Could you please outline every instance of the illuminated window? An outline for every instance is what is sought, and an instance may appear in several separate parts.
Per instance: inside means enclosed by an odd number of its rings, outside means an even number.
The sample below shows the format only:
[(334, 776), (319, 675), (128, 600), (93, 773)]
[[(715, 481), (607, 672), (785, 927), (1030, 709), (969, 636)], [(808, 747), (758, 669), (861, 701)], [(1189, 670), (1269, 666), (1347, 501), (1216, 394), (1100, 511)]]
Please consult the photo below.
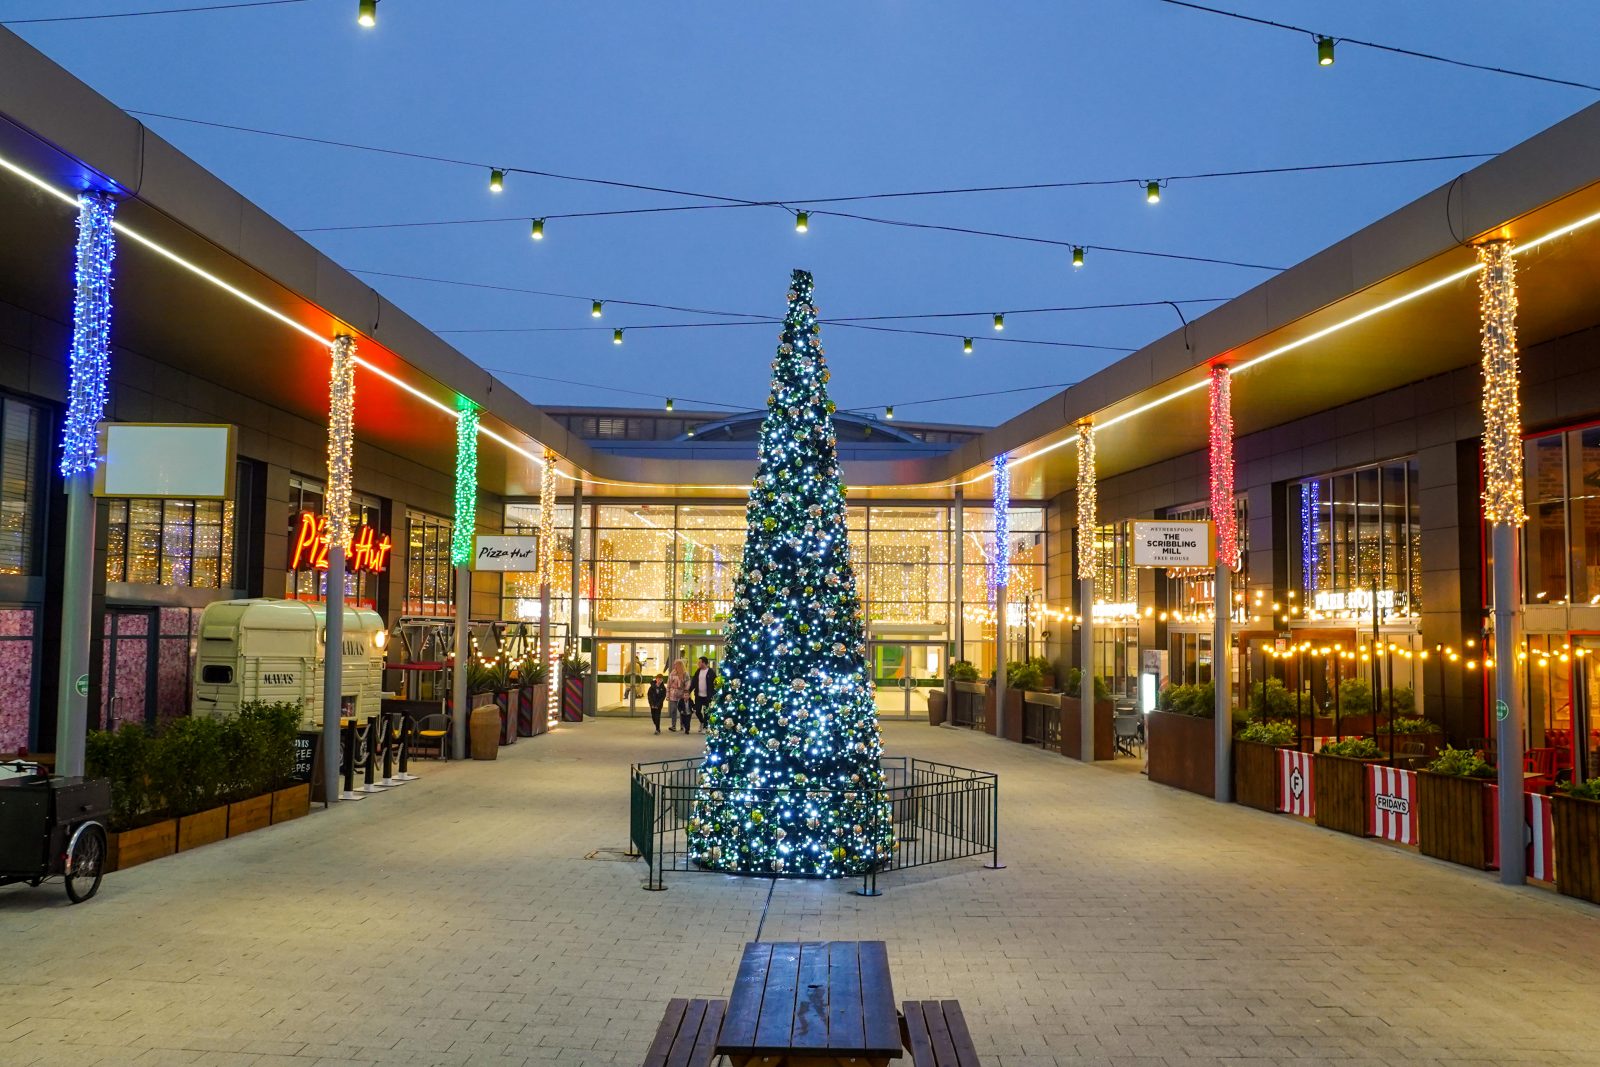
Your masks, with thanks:
[[(307, 540), (306, 533), (315, 538), (316, 526), (306, 527), (308, 521), (313, 523), (324, 515), (325, 489), (322, 483), (299, 477), (292, 477), (290, 481), (287, 538), (289, 556), (286, 560), (286, 596), (291, 599), (320, 601), (326, 597), (326, 572), (316, 566), (315, 553), (308, 548), (296, 549)], [(377, 609), (379, 605), (379, 593), (382, 581), (382, 573), (352, 567), (347, 569), (345, 595), (346, 603)], [(364, 494), (351, 493), (351, 514), (353, 535), (359, 537), (363, 527), (371, 529), (378, 540), (389, 534), (382, 524), (381, 503), (377, 498)], [(388, 560), (394, 559), (392, 549)]]
[[(234, 572), (236, 549), (236, 501), (177, 499), (107, 498), (106, 582), (224, 590), (236, 588)], [(236, 469), (236, 496), (242, 500), (249, 492), (251, 466), (242, 461)]]
[(414, 616), (447, 617), (453, 609), (454, 574), (450, 556), (450, 545), (453, 523), (448, 519), (417, 511), (407, 511), (406, 571), (406, 600), (404, 614)]
[(39, 573), (39, 544), (41, 464), (46, 447), (43, 437), (47, 420), (43, 408), (8, 397), (0, 401), (0, 575), (26, 575)]
[(1311, 618), (1371, 618), (1374, 587), (1381, 617), (1402, 617), (1420, 612), (1420, 497), (1416, 459), (1406, 459), (1304, 480), (1289, 486), (1289, 581)]

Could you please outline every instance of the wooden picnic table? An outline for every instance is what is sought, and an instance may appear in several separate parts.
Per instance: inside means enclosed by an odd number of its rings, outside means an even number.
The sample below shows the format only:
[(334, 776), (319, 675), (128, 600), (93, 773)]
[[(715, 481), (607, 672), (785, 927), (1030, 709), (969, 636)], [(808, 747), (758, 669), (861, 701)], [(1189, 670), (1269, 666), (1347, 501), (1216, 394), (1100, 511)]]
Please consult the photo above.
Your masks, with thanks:
[(826, 1065), (881, 1067), (902, 1056), (902, 1038), (884, 941), (859, 942), (757, 942), (746, 945), (715, 1049), (738, 1067), (820, 1067)]

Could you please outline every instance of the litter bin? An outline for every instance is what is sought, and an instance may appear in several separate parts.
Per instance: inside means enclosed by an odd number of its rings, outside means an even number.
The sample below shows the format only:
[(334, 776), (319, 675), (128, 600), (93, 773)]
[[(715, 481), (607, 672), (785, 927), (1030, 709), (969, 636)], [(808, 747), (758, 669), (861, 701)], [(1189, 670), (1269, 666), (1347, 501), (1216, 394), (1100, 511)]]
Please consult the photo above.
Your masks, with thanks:
[(475, 760), (492, 760), (497, 758), (501, 727), (500, 710), (494, 702), (488, 703), (471, 709), (468, 722), (469, 733), (470, 757)]

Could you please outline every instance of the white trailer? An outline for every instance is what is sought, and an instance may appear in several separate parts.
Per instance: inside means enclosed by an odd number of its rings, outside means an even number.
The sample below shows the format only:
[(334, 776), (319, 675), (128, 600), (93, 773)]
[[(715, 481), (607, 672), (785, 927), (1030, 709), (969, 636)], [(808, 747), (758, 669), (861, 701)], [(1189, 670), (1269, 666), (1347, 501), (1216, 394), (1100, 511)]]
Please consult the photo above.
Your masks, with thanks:
[[(324, 604), (264, 598), (214, 602), (203, 610), (196, 653), (193, 710), (195, 714), (230, 716), (246, 703), (287, 701), (301, 704), (306, 728), (318, 728), (322, 725)], [(381, 617), (371, 609), (346, 607), (344, 613), (342, 691), (347, 705), (359, 719), (379, 712), (387, 632)]]

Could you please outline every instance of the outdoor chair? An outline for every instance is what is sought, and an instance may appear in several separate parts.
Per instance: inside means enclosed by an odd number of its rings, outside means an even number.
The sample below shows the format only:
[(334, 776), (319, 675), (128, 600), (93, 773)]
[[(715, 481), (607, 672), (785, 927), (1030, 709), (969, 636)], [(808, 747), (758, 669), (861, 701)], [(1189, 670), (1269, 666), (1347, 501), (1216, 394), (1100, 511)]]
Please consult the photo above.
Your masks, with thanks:
[(420, 748), (429, 750), (436, 760), (448, 758), (447, 748), (451, 732), (451, 717), (443, 713), (434, 713), (423, 717), (417, 721), (414, 737), (416, 745)]
[(1534, 792), (1541, 792), (1551, 787), (1554, 783), (1557, 770), (1557, 760), (1561, 750), (1553, 748), (1533, 748), (1526, 751), (1524, 755), (1524, 770), (1538, 776), (1525, 779), (1524, 790)]
[(1115, 751), (1119, 754), (1131, 757), (1135, 755), (1134, 746), (1143, 744), (1142, 731), (1142, 717), (1138, 715), (1118, 715), (1113, 718)]

